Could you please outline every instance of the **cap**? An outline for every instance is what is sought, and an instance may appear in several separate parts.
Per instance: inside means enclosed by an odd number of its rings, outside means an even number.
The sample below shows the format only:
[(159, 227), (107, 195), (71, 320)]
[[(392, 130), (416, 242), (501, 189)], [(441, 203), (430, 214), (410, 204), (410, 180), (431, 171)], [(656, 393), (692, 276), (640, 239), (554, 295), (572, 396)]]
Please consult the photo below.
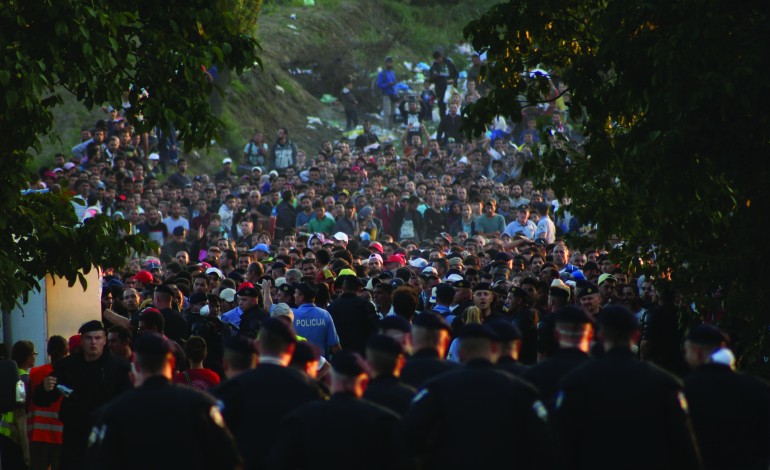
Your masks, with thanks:
[(463, 262), (462, 258), (458, 257), (453, 257), (448, 259), (448, 263), (450, 267), (456, 267), (463, 266)]
[(334, 234), (333, 237), (335, 240), (340, 241), (347, 243), (349, 240), (347, 234), (346, 234), (343, 232), (338, 232)]
[(174, 295), (174, 291), (168, 285), (164, 284), (156, 287), (155, 292), (160, 293), (161, 293), (173, 296)]
[(520, 330), (511, 322), (503, 320), (493, 320), (485, 325), (497, 335), (500, 342), (503, 343), (507, 343), (522, 339)]
[(303, 282), (295, 286), (295, 289), (301, 292), (303, 296), (310, 297), (314, 297), (317, 295), (318, 291), (314, 283), (308, 282)]
[(616, 283), (617, 279), (611, 274), (606, 273), (599, 275), (598, 281), (598, 285), (602, 285), (604, 282), (609, 281), (615, 281)]
[(514, 298), (526, 299), (529, 298), (529, 293), (520, 287), (516, 286), (512, 286), (510, 290), (511, 293), (513, 293)]
[(383, 334), (376, 334), (367, 341), (366, 348), (368, 350), (379, 351), (393, 356), (397, 356), (404, 353), (402, 346), (398, 341), (391, 337)]
[(424, 269), (425, 268), (429, 265), (428, 261), (423, 258), (417, 258), (413, 259), (408, 262), (409, 266), (420, 269)]
[(175, 236), (183, 236), (185, 233), (185, 228), (181, 226), (178, 226), (173, 229), (172, 234)]
[[(66, 162), (63, 166), (63, 167), (65, 170), (69, 170), (75, 168), (76, 166), (74, 163), (70, 162)], [(151, 153), (151, 155), (150, 158), (152, 155)]]
[(578, 307), (572, 305), (568, 305), (558, 310), (554, 313), (556, 323), (564, 323), (576, 325), (592, 323), (592, 320), (584, 310)]
[(258, 296), (258, 292), (256, 288), (252, 287), (244, 287), (239, 290), (238, 289), (237, 295), (243, 297), (257, 298)]
[(438, 237), (444, 239), (447, 243), (451, 245), (453, 240), (452, 236), (449, 234), (445, 232), (441, 232)]
[(85, 323), (79, 328), (78, 333), (82, 335), (83, 334), (95, 331), (106, 331), (106, 329), (102, 322), (97, 320), (92, 320)]
[(334, 355), (331, 361), (332, 370), (338, 374), (349, 377), (356, 377), (364, 373), (367, 373), (367, 368), (362, 358), (356, 353), (344, 350)]
[(378, 326), (381, 331), (392, 329), (407, 333), (411, 332), (411, 324), (404, 318), (398, 315), (392, 315), (384, 317), (380, 322)]
[(259, 166), (255, 166), (251, 168), (252, 173), (253, 172), (256, 171), (263, 172), (262, 168)]
[(554, 279), (551, 284), (549, 288), (549, 296), (560, 298), (569, 299), (571, 292), (569, 287), (564, 282), (559, 279)]
[(207, 298), (206, 293), (202, 292), (196, 292), (190, 296), (189, 300), (192, 305), (198, 304), (207, 301)]
[(476, 338), (481, 339), (487, 339), (493, 341), (499, 342), (500, 340), (497, 334), (490, 328), (484, 325), (475, 323), (463, 325), (457, 337), (461, 339), (459, 340)]
[(401, 256), (393, 255), (388, 257), (385, 261), (386, 265), (388, 263), (396, 263), (403, 267), (404, 263), (404, 260)]
[(370, 255), (368, 259), (369, 261), (376, 260), (380, 262), (381, 264), (383, 261), (383, 260), (380, 254), (374, 253)]
[(415, 316), (412, 322), (413, 326), (435, 331), (442, 330), (450, 331), (450, 327), (446, 320), (441, 316), (435, 313), (429, 312), (424, 312)]
[(577, 298), (581, 298), (585, 296), (596, 294), (598, 293), (598, 289), (594, 284), (590, 283), (584, 283), (581, 287), (577, 295)]
[(625, 307), (612, 305), (603, 308), (599, 314), (597, 319), (601, 327), (614, 331), (628, 333), (632, 332), (638, 329), (638, 323), (634, 315)]
[(75, 334), (77, 335), (72, 335), (68, 340), (68, 347), (71, 352), (75, 349), (80, 347), (81, 343), (81, 335), (79, 334)]
[(269, 318), (262, 323), (261, 332), (268, 333), (276, 336), (291, 344), (297, 342), (296, 334), (293, 328), (286, 322), (277, 318)]
[(205, 273), (207, 276), (213, 274), (218, 276), (220, 280), (224, 279), (225, 277), (223, 273), (220, 269), (212, 267), (206, 270)]
[(268, 245), (263, 243), (259, 243), (261, 244), (258, 244), (254, 247), (248, 250), (252, 252), (261, 251), (266, 253), (270, 253), (270, 249)]
[(384, 254), (384, 249), (382, 245), (378, 242), (373, 242), (369, 244), (369, 250), (376, 253), (380, 254)]
[(480, 282), (476, 284), (477, 285), (473, 288), (473, 292), (484, 290), (489, 291), (493, 291), (493, 289), (490, 283), (486, 282)]
[(441, 283), (435, 286), (435, 291), (437, 296), (443, 297), (447, 296), (454, 295), (455, 289), (451, 284), (447, 283)]
[(231, 164), (232, 163), (232, 159), (228, 157), (223, 159), (222, 162), (223, 165), (227, 164)]
[(226, 288), (221, 291), (219, 295), (219, 298), (228, 302), (232, 302), (235, 301), (235, 297), (236, 293), (235, 289), (230, 288)]
[(438, 276), (438, 272), (437, 271), (434, 267), (430, 266), (427, 267), (426, 267), (421, 271), (421, 275), (424, 276)]
[(152, 284), (154, 281), (154, 277), (149, 271), (143, 270), (137, 273), (136, 275), (131, 278), (131, 280), (140, 282), (144, 284)]
[(294, 315), (293, 311), (289, 305), (285, 303), (279, 303), (274, 305), (272, 310), (270, 313), (271, 317), (285, 316), (290, 318), (293, 324), (294, 319)]
[[(454, 288), (457, 289), (470, 289), (471, 285), (470, 281), (467, 280), (460, 276), (457, 276), (460, 278), (457, 280), (451, 281)], [(450, 281), (449, 277), (446, 281)]]
[(293, 296), (295, 292), (295, 287), (291, 284), (287, 282), (286, 282), (282, 284), (277, 288), (277, 289), (282, 292), (286, 293), (289, 295)]
[(308, 341), (298, 341), (295, 348), (291, 361), (291, 363), (298, 364), (306, 364), (315, 361), (319, 361), (320, 357), (321, 357), (320, 350), (316, 345)]
[[(153, 153), (150, 153), (148, 157), (149, 160), (156, 160), (156, 161), (160, 160), (160, 157), (158, 153)], [(65, 163), (65, 167), (66, 169), (66, 165)]]
[(712, 325), (703, 324), (692, 327), (687, 334), (686, 340), (692, 343), (706, 345), (714, 345), (727, 344), (729, 343), (729, 339), (725, 333), (718, 328)]

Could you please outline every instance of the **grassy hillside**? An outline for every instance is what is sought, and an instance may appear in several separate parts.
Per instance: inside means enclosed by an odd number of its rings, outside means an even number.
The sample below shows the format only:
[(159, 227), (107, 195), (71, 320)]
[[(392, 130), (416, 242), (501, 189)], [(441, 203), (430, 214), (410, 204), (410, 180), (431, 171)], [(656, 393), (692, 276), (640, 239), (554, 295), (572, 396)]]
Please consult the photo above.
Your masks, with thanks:
[[(337, 96), (346, 76), (353, 76), (355, 92), (362, 104), (361, 114), (376, 111), (378, 98), (371, 92), (372, 80), (386, 55), (394, 56), (399, 80), (413, 76), (403, 63), (430, 63), (432, 50), (441, 46), (462, 70), (467, 64), (466, 56), (456, 53), (456, 47), (462, 39), (462, 29), (469, 20), (478, 16), (498, 1), (376, 0), (315, 0), (314, 6), (305, 6), (305, 0), (279, 1), (264, 1), (260, 15), (258, 35), (262, 48), (263, 69), (251, 69), (238, 77), (227, 77), (226, 95), (217, 110), (226, 127), (221, 140), (208, 149), (200, 149), (200, 158), (193, 162), (193, 170), (216, 168), (225, 148), (237, 157), (254, 129), (264, 130), (271, 142), (278, 127), (287, 127), (295, 141), (307, 151), (313, 151), (321, 138), (338, 138), (342, 132), (335, 126), (344, 125), (344, 116), (339, 106), (323, 104), (320, 99), (325, 94)], [(50, 162), (54, 153), (62, 150), (67, 155), (70, 147), (79, 141), (80, 127), (91, 125), (105, 114), (98, 110), (87, 111), (70, 96), (57, 111), (55, 134), (44, 139), (42, 151), (34, 167)], [(320, 118), (322, 123), (308, 127), (308, 116)]]

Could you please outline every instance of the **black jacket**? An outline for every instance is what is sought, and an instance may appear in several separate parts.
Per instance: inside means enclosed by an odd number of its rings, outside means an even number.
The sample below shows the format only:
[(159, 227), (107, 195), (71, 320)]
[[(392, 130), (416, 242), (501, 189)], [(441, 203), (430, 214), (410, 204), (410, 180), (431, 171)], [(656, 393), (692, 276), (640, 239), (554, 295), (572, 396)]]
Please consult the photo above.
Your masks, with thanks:
[[(397, 239), (400, 239), (400, 233), (404, 220), (407, 209), (406, 207), (402, 207), (396, 210), (391, 221), (391, 228), (393, 236)], [(415, 210), (410, 212), (414, 226), (415, 235), (414, 240), (419, 241), (423, 239), (425, 231), (425, 227), (423, 218), (419, 211)]]
[(401, 379), (404, 383), (413, 387), (419, 389), (430, 379), (449, 371), (459, 367), (457, 363), (447, 361), (440, 359), (436, 350), (428, 348), (417, 351), (408, 358), (404, 367), (401, 372)]
[[(75, 391), (68, 397), (63, 399), (58, 417), (64, 423), (64, 441), (61, 462), (64, 468), (78, 468), (82, 467), (89, 437), (93, 424), (92, 415), (98, 408), (133, 387), (129, 377), (129, 364), (121, 358), (110, 354), (107, 347), (100, 358), (92, 362), (87, 362), (82, 351), (64, 358), (54, 363), (51, 375), (57, 378), (57, 385), (63, 385)], [(35, 389), (34, 402), (40, 406), (49, 406), (62, 395), (55, 389), (47, 393), (41, 385)]]
[(392, 375), (381, 375), (371, 379), (364, 393), (363, 398), (391, 410), (402, 417), (407, 411), (416, 392), (415, 388), (408, 385), (403, 384), (400, 379)]
[(230, 432), (225, 428), (215, 402), (211, 396), (188, 387), (173, 385), (163, 376), (148, 378), (141, 386), (122, 395), (101, 409), (93, 432), (94, 440), (88, 451), (88, 468), (101, 469), (164, 469), (173, 468), (196, 469), (231, 469), (240, 468), (241, 460)]
[(350, 350), (363, 354), (367, 340), (376, 332), (379, 320), (374, 305), (370, 302), (353, 293), (344, 293), (329, 305), (328, 310), (332, 318), (343, 349)]
[(629, 348), (613, 348), (602, 357), (589, 362), (568, 374), (560, 383), (556, 404), (556, 420), (558, 432), (564, 450), (565, 468), (577, 468), (672, 469), (700, 469), (699, 456), (687, 413), (681, 382), (675, 377), (651, 363), (637, 361)]
[(570, 372), (590, 360), (587, 354), (578, 349), (570, 348), (566, 349), (558, 349), (549, 357), (526, 370), (522, 376), (523, 379), (529, 382), (539, 390), (541, 398), (549, 411), (553, 411), (560, 380)]

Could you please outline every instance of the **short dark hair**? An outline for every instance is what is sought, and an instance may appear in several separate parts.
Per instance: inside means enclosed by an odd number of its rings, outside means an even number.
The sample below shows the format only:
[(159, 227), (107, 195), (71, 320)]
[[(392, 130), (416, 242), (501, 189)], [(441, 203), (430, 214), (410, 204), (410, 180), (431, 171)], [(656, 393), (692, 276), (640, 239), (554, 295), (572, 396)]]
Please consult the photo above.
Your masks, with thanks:
[(394, 312), (398, 315), (409, 320), (414, 316), (418, 306), (418, 296), (414, 289), (410, 286), (402, 286), (395, 290), (392, 295), (392, 303)]
[(185, 344), (184, 351), (189, 360), (196, 362), (201, 362), (206, 358), (207, 354), (207, 347), (205, 339), (199, 336), (191, 336)]
[(65, 356), (68, 350), (68, 342), (63, 336), (55, 335), (50, 337), (47, 343), (47, 351), (53, 362), (58, 359)]

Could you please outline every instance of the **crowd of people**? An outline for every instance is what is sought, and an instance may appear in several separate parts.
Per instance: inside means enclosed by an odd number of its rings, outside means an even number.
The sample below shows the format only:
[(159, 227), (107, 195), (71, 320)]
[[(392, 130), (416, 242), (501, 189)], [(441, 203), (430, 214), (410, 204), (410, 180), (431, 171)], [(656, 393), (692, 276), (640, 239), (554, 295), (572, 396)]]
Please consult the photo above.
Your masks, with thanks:
[[(32, 187), (71, 191), (80, 219), (100, 214), (129, 221), (130, 232), (145, 234), (159, 246), (157, 252), (136, 254), (123, 269), (105, 269), (101, 312), (68, 340), (54, 335), (46, 346), (51, 364), (35, 367), (36, 347), (27, 340), (15, 343), (10, 353), (29, 392), (25, 407), (4, 414), (0, 426), (3, 468), (84, 468), (486, 468), (509, 465), (525, 468), (766, 468), (770, 462), (770, 386), (736, 370), (729, 337), (708, 319), (684, 318), (670, 283), (623, 270), (603, 248), (571, 251), (563, 236), (582, 227), (568, 212), (569, 201), (526, 178), (523, 162), (531, 160), (545, 124), (554, 142), (573, 139), (565, 111), (557, 105), (524, 115), (520, 126), (507, 127), (501, 118), (485, 138), (468, 141), (459, 131), (459, 107), (486, 92), (476, 55), (462, 85), (455, 65), (438, 50), (422, 96), (399, 96), (390, 57), (376, 83), (383, 91), (384, 127), (404, 130), (401, 142), (384, 142), (368, 120), (354, 140), (324, 141), (310, 154), (296, 145), (283, 127), (272, 143), (258, 130), (235, 159), (226, 156), (216, 174), (191, 174), (172, 133), (135, 134), (117, 110), (109, 108), (110, 118), (82, 131), (83, 142), (42, 170)], [(430, 135), (434, 105), (440, 116), (436, 136)], [(462, 94), (447, 96), (450, 85), (462, 88)]]

